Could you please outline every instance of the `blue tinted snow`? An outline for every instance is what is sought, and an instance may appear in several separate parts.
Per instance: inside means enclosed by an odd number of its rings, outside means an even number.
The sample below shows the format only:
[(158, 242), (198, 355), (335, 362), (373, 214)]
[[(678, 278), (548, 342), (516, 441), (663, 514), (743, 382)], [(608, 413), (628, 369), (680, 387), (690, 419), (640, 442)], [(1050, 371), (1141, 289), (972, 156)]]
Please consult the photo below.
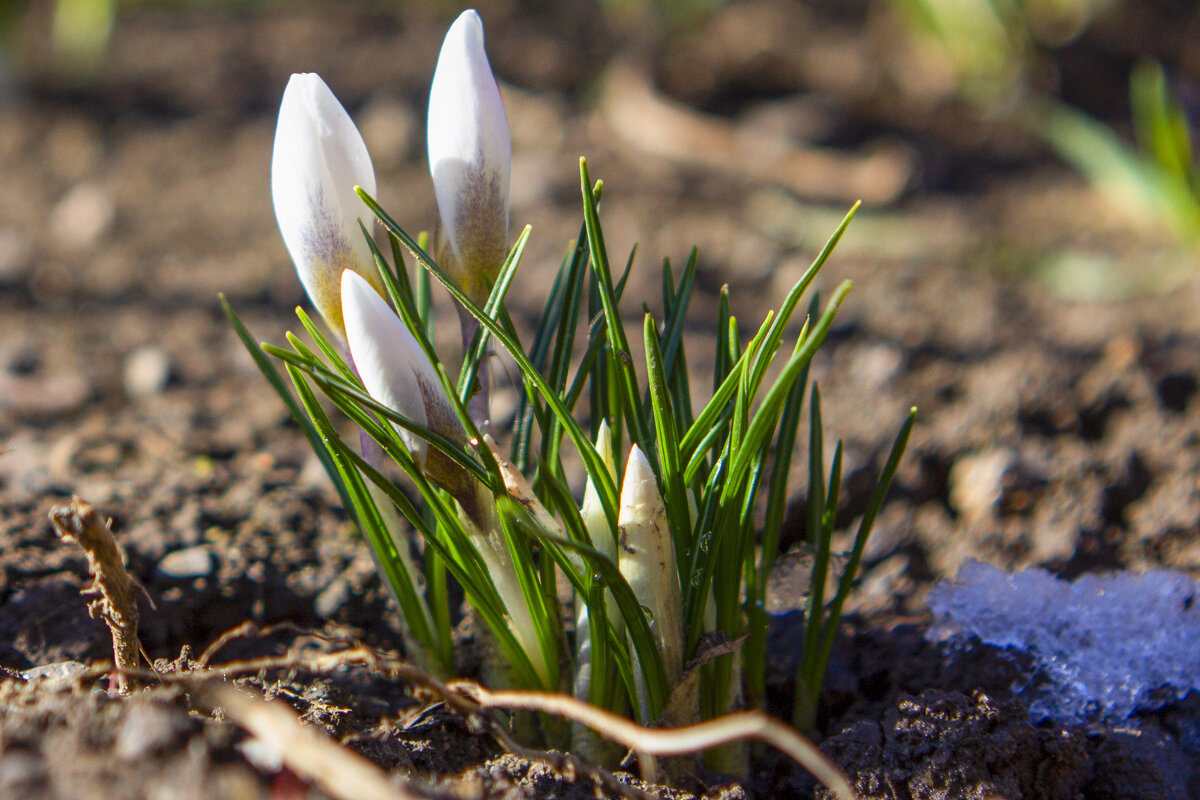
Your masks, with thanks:
[(1099, 719), (1122, 720), (1137, 712), (1159, 708), (1200, 687), (1200, 585), (1182, 573), (1160, 570), (1137, 574), (1086, 575), (1071, 582), (1057, 579), (1040, 568), (1012, 574), (983, 563), (967, 562), (954, 580), (941, 583), (930, 594), (927, 601), (938, 621), (930, 633), (930, 638), (950, 638), (961, 642), (971, 635), (992, 646), (1023, 652), (1033, 659), (1044, 678), (1016, 687), (1035, 721), (1051, 720), (1059, 724), (1075, 724)]

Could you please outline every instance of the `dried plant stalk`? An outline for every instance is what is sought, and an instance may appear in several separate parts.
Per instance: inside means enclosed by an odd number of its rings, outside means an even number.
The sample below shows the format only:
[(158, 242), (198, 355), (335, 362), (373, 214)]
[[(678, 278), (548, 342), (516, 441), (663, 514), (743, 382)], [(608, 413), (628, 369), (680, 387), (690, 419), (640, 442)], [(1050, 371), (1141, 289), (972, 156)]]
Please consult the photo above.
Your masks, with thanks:
[(407, 787), (392, 781), (382, 769), (312, 726), (303, 724), (298, 714), (283, 702), (266, 700), (257, 692), (213, 682), (197, 684), (196, 691), (203, 703), (221, 709), (225, 716), (280, 754), (285, 765), (302, 778), (312, 782), (338, 800), (419, 800), (425, 795), (415, 793)]
[(473, 682), (457, 681), (449, 685), (485, 708), (495, 708), (528, 710), (561, 716), (589, 727), (609, 739), (635, 751), (660, 756), (674, 756), (692, 753), (746, 739), (757, 739), (780, 750), (806, 769), (831, 790), (838, 800), (856, 800), (856, 795), (848, 780), (838, 767), (813, 744), (789, 726), (759, 711), (738, 712), (684, 727), (665, 729), (645, 727), (564, 694), (522, 691), (491, 691)]
[(133, 679), (130, 673), (137, 670), (140, 664), (140, 651), (137, 634), (139, 615), (136, 598), (141, 587), (125, 568), (123, 554), (106, 520), (88, 503), (75, 495), (69, 506), (56, 506), (49, 511), (49, 519), (63, 540), (76, 542), (85, 553), (92, 582), (81, 594), (95, 597), (88, 605), (89, 616), (103, 620), (111, 633), (118, 692), (124, 693), (132, 689)]

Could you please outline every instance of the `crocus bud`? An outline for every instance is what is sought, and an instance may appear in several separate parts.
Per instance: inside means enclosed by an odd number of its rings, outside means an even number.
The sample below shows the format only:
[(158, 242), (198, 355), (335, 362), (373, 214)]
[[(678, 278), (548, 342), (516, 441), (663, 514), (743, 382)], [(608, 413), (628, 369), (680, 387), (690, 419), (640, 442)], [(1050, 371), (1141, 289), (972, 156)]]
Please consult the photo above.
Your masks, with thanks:
[[(618, 562), (617, 540), (605, 514), (595, 483), (589, 475), (580, 509), (580, 515), (593, 547), (614, 562)], [(584, 598), (576, 597), (576, 610), (577, 670), (574, 691), (577, 698), (587, 700), (589, 695), (591, 675), (591, 645), (589, 627), (589, 611)], [(611, 478), (616, 482), (617, 471), (611, 431), (606, 420), (600, 423), (596, 441), (596, 448)], [(609, 623), (616, 632), (624, 631), (624, 627), (619, 608), (610, 592), (605, 593), (606, 613)], [(580, 728), (572, 732), (576, 737), (576, 744), (586, 747), (596, 747), (596, 742)], [(577, 568), (581, 571), (590, 567), (581, 556), (573, 554), (571, 558)]]
[[(674, 686), (682, 675), (684, 642), (683, 638), (682, 599), (673, 541), (667, 519), (666, 508), (650, 464), (638, 446), (633, 445), (626, 466), (620, 501), (619, 522), (619, 569), (652, 622), (651, 631), (659, 652), (669, 687)], [(635, 678), (641, 683), (640, 669)], [(638, 685), (639, 695), (645, 688)], [(643, 700), (640, 704), (644, 711), (646, 704)]]
[[(581, 518), (586, 528), (594, 548), (616, 561), (617, 557), (616, 539), (610, 527), (593, 480), (590, 476), (587, 481), (580, 510)], [(596, 449), (615, 484), (617, 476), (617, 469), (610, 427), (605, 419), (600, 424), (596, 440)]]
[(428, 113), (428, 155), (444, 241), (436, 254), (442, 267), (480, 304), (487, 299), (489, 278), (494, 280), (506, 256), (509, 219), (509, 193), (511, 162), (511, 138), (503, 103), (485, 51), (482, 22), (475, 10), (467, 10), (458, 17), (446, 34), (432, 82)]
[[(418, 423), (457, 442), (465, 441), (465, 435), (451, 402), (444, 392), (437, 373), (413, 335), (380, 294), (358, 273), (346, 269), (341, 277), (341, 305), (344, 313), (347, 342), (355, 368), (369, 394), (380, 403)], [(438, 450), (429, 448), (424, 440), (399, 426), (394, 426), (418, 464), (430, 479), (444, 487), (459, 486), (464, 479), (470, 480), (457, 465)]]
[(344, 328), (340, 288), (342, 272), (354, 269), (381, 292), (383, 288), (369, 247), (359, 227), (360, 219), (370, 230), (375, 216), (353, 190), (358, 185), (372, 195), (377, 191), (372, 164), (362, 137), (341, 104), (318, 74), (292, 74), (281, 101), (272, 160), (272, 195), (277, 221), (287, 248), (310, 299), (333, 331), (343, 336)]

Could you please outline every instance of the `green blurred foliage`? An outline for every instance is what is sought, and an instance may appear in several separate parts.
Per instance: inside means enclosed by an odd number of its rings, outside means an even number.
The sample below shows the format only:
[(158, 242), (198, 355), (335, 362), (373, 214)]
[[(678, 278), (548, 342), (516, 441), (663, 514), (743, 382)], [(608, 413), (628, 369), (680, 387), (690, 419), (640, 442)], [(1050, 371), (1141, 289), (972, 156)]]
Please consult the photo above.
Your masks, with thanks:
[(1016, 101), (1028, 94), (1030, 76), (1040, 51), (1067, 43), (1080, 34), (1099, 12), (1112, 5), (1115, 0), (888, 0), (892, 9), (905, 24), (916, 45), (944, 61), (948, 71), (953, 74), (959, 93), (976, 102)]
[(1130, 102), (1137, 146), (1126, 143), (1107, 125), (1065, 105), (1049, 103), (1041, 117), (1041, 129), (1047, 140), (1064, 159), (1134, 213), (1148, 215), (1164, 223), (1183, 245), (1200, 249), (1200, 165), (1196, 163), (1189, 122), (1181, 104), (1171, 91), (1162, 64), (1146, 60), (1135, 66), (1130, 79)]
[(11, 53), (20, 51), (16, 41), (40, 18), (48, 20), (51, 47), (60, 76), (76, 82), (88, 82), (102, 65), (117, 17), (122, 8), (141, 7), (184, 8), (202, 6), (238, 7), (266, 5), (277, 0), (0, 0), (0, 56), (11, 58)]

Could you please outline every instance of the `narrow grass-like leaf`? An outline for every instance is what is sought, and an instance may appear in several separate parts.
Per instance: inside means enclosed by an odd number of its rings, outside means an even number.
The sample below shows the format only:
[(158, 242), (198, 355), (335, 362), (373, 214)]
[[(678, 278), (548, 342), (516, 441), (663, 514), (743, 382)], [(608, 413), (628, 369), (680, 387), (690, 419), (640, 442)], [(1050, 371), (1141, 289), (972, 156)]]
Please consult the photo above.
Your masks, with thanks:
[[(436, 341), (436, 318), (432, 298), (432, 285), (430, 275), (418, 266), (413, 280), (415, 284), (415, 299), (417, 312), (422, 321), (426, 339), (431, 342)], [(427, 243), (427, 237), (423, 235), (419, 240), (423, 249)], [(396, 242), (395, 247), (399, 250), (399, 238), (389, 233), (390, 237)], [(403, 262), (397, 261), (398, 265)]]
[[(590, 384), (604, 385), (608, 380), (602, 375), (605, 360), (599, 356), (606, 342), (603, 332), (605, 320), (602, 314), (598, 312), (589, 327), (588, 345), (564, 398), (564, 403), (568, 408), (573, 409), (582, 395), (583, 389)], [(597, 412), (597, 406), (593, 405), (590, 410), (597, 429), (600, 419), (608, 418), (606, 414)], [(616, 298), (619, 305), (624, 289), (624, 282), (617, 286)], [(598, 433), (598, 429), (593, 432), (593, 440)], [(595, 380), (589, 381), (596, 374)]]
[[(583, 287), (586, 276), (587, 250), (585, 243), (586, 229), (581, 227), (580, 234), (563, 278), (566, 291), (556, 329), (547, 378), (549, 385), (561, 395), (567, 383), (579, 314), (584, 295)], [(564, 429), (557, 419), (551, 417), (549, 427), (543, 430), (541, 446), (542, 470), (558, 473), (562, 469), (560, 451)], [(585, 359), (580, 366), (577, 381), (583, 381), (594, 362), (594, 357)], [(566, 405), (569, 409), (574, 410), (574, 400), (567, 398)]]
[(558, 689), (560, 682), (559, 671), (560, 663), (559, 650), (561, 643), (559, 623), (561, 616), (556, 594), (550, 597), (544, 587), (552, 592), (556, 582), (552, 567), (545, 581), (541, 579), (528, 542), (517, 528), (518, 519), (513, 516), (519, 511), (523, 518), (529, 516), (523, 507), (509, 496), (506, 491), (499, 491), (494, 496), (499, 518), (510, 556), (513, 562), (525, 603), (533, 623), (542, 661), (547, 671), (545, 688), (552, 691)]
[[(562, 364), (564, 369), (568, 368), (578, 314), (583, 295), (582, 286), (586, 249), (583, 245), (584, 233), (581, 228), (580, 235), (563, 259), (542, 312), (529, 354), (531, 363), (540, 371), (545, 371), (549, 362), (548, 382), (561, 390), (561, 386), (556, 377), (557, 365)], [(538, 415), (534, 406), (535, 396), (528, 391), (520, 394), (511, 449), (512, 461), (523, 474), (530, 467), (529, 454), (534, 422)]]
[(861, 206), (861, 201), (857, 201), (849, 210), (805, 273), (789, 291), (779, 309), (762, 345), (757, 358), (750, 369), (751, 391), (756, 393), (781, 342), (786, 327), (789, 323), (797, 305), (828, 260)]
[[(399, 292), (417, 313), (418, 317), (424, 321), (424, 316), (419, 295), (419, 290), (413, 287), (408, 271), (403, 258), (403, 251), (399, 239), (388, 231), (388, 240), (395, 270), (394, 277)], [(374, 238), (367, 233), (365, 225), (362, 225), (363, 231), (375, 257), (377, 268), (390, 269), (375, 243)], [(427, 338), (431, 338), (430, 333), (426, 331)]]
[(823, 435), (819, 387), (814, 383), (811, 390), (810, 411), (809, 464), (807, 538), (813, 554), (809, 595), (804, 620), (804, 648), (796, 680), (796, 715), (805, 721), (805, 729), (811, 727), (810, 715), (814, 714), (818, 695), (808, 677), (815, 657), (814, 644), (819, 638), (824, 601), (824, 586), (830, 557), (829, 542), (823, 538), (823, 519), (825, 499)]
[(682, 345), (682, 338), (698, 267), (698, 249), (693, 247), (685, 266), (678, 285), (666, 307), (667, 316), (665, 320), (663, 338), (664, 371), (669, 374), (673, 370)]
[(352, 375), (353, 371), (341, 354), (328, 340), (302, 308), (296, 307), (295, 312), (299, 320), (323, 354), (328, 362), (339, 372), (348, 377)]
[(729, 481), (726, 485), (726, 492), (731, 485), (736, 485), (746, 477), (756, 450), (770, 430), (774, 428), (776, 421), (793, 383), (797, 380), (801, 372), (810, 361), (827, 334), (845, 297), (853, 285), (851, 281), (843, 281), (834, 293), (822, 317), (806, 338), (803, 345), (795, 351), (766, 395), (750, 423), (745, 439), (745, 445), (735, 456)]
[[(520, 262), (531, 231), (531, 226), (526, 226), (510, 251), (498, 274), (483, 310), (487, 314), (493, 318), (498, 318), (511, 283)], [(477, 374), (478, 366), (486, 351), (489, 335), (486, 329), (481, 327), (476, 332), (462, 363), (457, 385), (460, 401), (465, 403), (473, 390), (473, 383)]]
[(218, 295), (219, 302), (227, 318), (238, 337), (260, 371), (281, 400), (298, 426), (309, 442), (311, 448), (329, 477), (342, 502), (343, 507), (349, 510), (352, 506), (351, 498), (332, 459), (325, 449), (320, 435), (284, 383), (282, 378), (260, 346), (250, 333), (222, 293)]
[(675, 543), (675, 551), (680, 575), (687, 576), (684, 571), (692, 546), (691, 536), (692, 526), (689, 516), (687, 491), (680, 456), (677, 429), (666, 380), (656, 327), (652, 315), (646, 314), (644, 318), (643, 333), (647, 370), (660, 468), (659, 480), (662, 485), (670, 530)]
[[(352, 506), (347, 509), (352, 511), (360, 528), (367, 537), (377, 564), (385, 576), (401, 607), (405, 622), (414, 638), (418, 640), (431, 655), (440, 652), (429, 624), (428, 610), (403, 566), (401, 558), (395, 551), (396, 545), (364, 483), (359, 472), (334, 443), (340, 440), (308, 384), (303, 373), (295, 366), (287, 363), (286, 369), (310, 418), (322, 437), (352, 500)], [(442, 668), (447, 669), (453, 665), (443, 663)]]
[[(722, 424), (720, 420), (730, 412), (729, 402), (736, 397), (739, 387), (744, 381), (744, 372), (748, 362), (739, 352), (739, 347), (729, 338), (730, 352), (726, 354), (732, 367), (725, 371), (725, 376), (721, 384), (715, 390), (713, 396), (685, 434), (680, 443), (681, 458), (689, 462), (696, 454), (704, 452), (704, 448), (700, 447), (700, 443), (710, 438), (710, 432), (714, 426)], [(748, 347), (749, 351), (768, 329), (770, 315)], [(732, 338), (736, 320), (729, 318), (727, 335)]]
[(839, 440), (836, 447), (830, 473), (828, 493), (821, 504), (823, 511), (820, 522), (810, 589), (809, 606), (805, 632), (805, 648), (803, 657), (805, 685), (810, 687), (819, 686), (823, 670), (818, 657), (820, 637), (825, 620), (825, 603), (826, 587), (831, 561), (831, 548), (838, 496), (840, 492), (843, 447)]
[(809, 480), (808, 489), (808, 523), (807, 527), (808, 543), (816, 552), (819, 546), (825, 502), (823, 433), (819, 386), (814, 384), (811, 391), (810, 406)]
[[(476, 460), (459, 445), (442, 435), (378, 402), (357, 382), (352, 383), (323, 365), (291, 351), (267, 344), (262, 347), (267, 353), (306, 372), (327, 392), (339, 393), (351, 399), (353, 403), (339, 404), (340, 408), (349, 415), (354, 408), (359, 408), (360, 412), (351, 417), (362, 424), (362, 410), (367, 410), (392, 422), (422, 438), (466, 470), (478, 480), (487, 481), (486, 467)], [(387, 444), (381, 441), (381, 447)]]
[(1068, 106), (1046, 103), (1039, 118), (1041, 134), (1057, 153), (1096, 185), (1117, 193), (1125, 200), (1161, 219), (1183, 240), (1190, 242), (1200, 241), (1200, 200), (1186, 182), (1124, 144), (1108, 126)]
[(616, 302), (613, 280), (602, 230), (585, 159), (580, 158), (580, 171), (585, 221), (593, 272), (597, 275), (601, 301), (608, 324), (606, 329), (616, 368), (616, 374), (612, 376), (620, 390), (627, 426), (632, 441), (646, 448), (650, 447), (649, 433), (639, 413), (641, 396), (633, 366), (630, 348)]
[(1192, 151), (1191, 140), (1186, 112), (1170, 93), (1166, 76), (1160, 63), (1147, 60), (1140, 63), (1135, 67), (1130, 80), (1130, 95), (1133, 119), (1139, 142), (1144, 150), (1153, 156), (1162, 168), (1192, 184), (1195, 190), (1196, 169)]
[(589, 475), (595, 475), (598, 495), (612, 526), (616, 527), (617, 503), (615, 486), (590, 440), (562, 401), (532, 364), (516, 342), (506, 334), (498, 323), (490, 318), (440, 269), (429, 255), (417, 245), (379, 205), (374, 199), (359, 188), (358, 194), (384, 224), (397, 235), (431, 273), (481, 324), (489, 329), (494, 337), (515, 361), (524, 378), (535, 387), (561, 424), (580, 454)]
[(561, 306), (561, 311), (557, 319), (557, 330), (554, 337), (548, 377), (550, 385), (561, 393), (566, 388), (579, 313), (584, 296), (583, 288), (586, 275), (587, 248), (586, 243), (586, 228), (581, 227), (577, 241), (572, 253), (564, 277), (565, 292)]
[(729, 358), (731, 348), (729, 340), (731, 311), (728, 284), (723, 284), (720, 289), (718, 295), (717, 336), (713, 378), (713, 391), (715, 395), (724, 384), (729, 373), (735, 362)]
[(723, 489), (727, 476), (730, 457), (727, 450), (715, 461), (702, 495), (703, 501), (698, 513), (698, 519), (693, 538), (695, 543), (689, 555), (691, 560), (686, 573), (688, 579), (682, 584), (687, 635), (685, 653), (688, 658), (693, 657), (701, 635), (706, 632), (704, 621), (705, 608), (712, 588), (712, 578), (715, 567), (715, 540), (719, 532), (727, 529), (733, 517), (729, 507), (722, 504)]
[(426, 596), (435, 632), (435, 637), (438, 647), (438, 656), (443, 664), (454, 664), (451, 614), (449, 602), (449, 588), (447, 580), (447, 564), (441, 549), (431, 546), (424, 549), (424, 570), (426, 582)]
[[(690, 381), (683, 338), (686, 316), (692, 294), (698, 262), (698, 250), (693, 248), (677, 287), (670, 285), (669, 261), (664, 264), (664, 309), (666, 316), (666, 323), (664, 327), (664, 366), (680, 436), (690, 428), (695, 418), (691, 400)], [(699, 483), (695, 488), (699, 491)]]
[[(765, 708), (765, 680), (767, 633), (766, 593), (768, 580), (776, 559), (787, 502), (788, 481), (797, 437), (799, 419), (807, 389), (809, 369), (806, 365), (793, 385), (783, 409), (776, 435), (773, 470), (768, 489), (767, 501), (761, 537), (761, 557), (756, 569), (756, 583), (747, 586), (748, 624), (748, 639), (743, 649), (748, 700), (750, 707)], [(810, 316), (817, 312), (818, 299), (815, 295), (809, 309)], [(806, 335), (802, 331), (800, 340)]]
[(704, 471), (708, 453), (727, 437), (729, 424), (733, 415), (733, 409), (729, 407), (697, 445), (695, 451), (684, 472), (684, 480), (686, 484), (691, 485), (697, 481), (707, 481), (707, 476)]
[(818, 654), (817, 676), (823, 675), (844, 605), (857, 575), (864, 551), (876, 518), (886, 498), (902, 458), (916, 420), (917, 408), (912, 408), (896, 437), (881, 475), (873, 491), (855, 537), (853, 548), (841, 576), (837, 592), (831, 604), (822, 632)]

